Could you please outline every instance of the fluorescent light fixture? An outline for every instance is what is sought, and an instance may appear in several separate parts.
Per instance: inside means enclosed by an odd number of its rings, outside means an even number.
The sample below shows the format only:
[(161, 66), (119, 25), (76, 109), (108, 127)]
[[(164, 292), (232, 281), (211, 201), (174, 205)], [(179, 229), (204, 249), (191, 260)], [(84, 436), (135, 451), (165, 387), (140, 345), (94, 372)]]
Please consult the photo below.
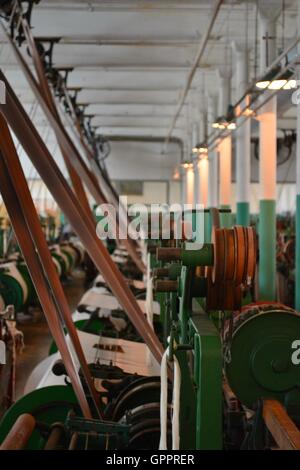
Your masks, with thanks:
[(260, 89), (265, 89), (269, 86), (271, 82), (268, 80), (264, 80), (266, 81), (259, 81), (256, 83), (256, 87)]
[(292, 79), (287, 81), (286, 85), (283, 86), (283, 89), (286, 90), (295, 89), (297, 87), (297, 83), (295, 79)]
[(268, 89), (273, 90), (279, 90), (284, 87), (283, 86), (287, 84), (287, 80), (285, 79), (276, 79), (272, 81), (271, 82), (268, 87)]

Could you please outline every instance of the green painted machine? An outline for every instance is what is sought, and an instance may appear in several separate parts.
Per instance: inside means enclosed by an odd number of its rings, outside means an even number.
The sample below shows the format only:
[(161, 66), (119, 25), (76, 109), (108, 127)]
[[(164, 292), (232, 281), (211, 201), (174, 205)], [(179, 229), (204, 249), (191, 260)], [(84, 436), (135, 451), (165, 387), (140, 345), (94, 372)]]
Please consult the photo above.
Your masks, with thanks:
[[(82, 417), (63, 365), (60, 361), (54, 363), (52, 371), (55, 376), (63, 379), (64, 385), (40, 388), (28, 394), (10, 408), (0, 424), (0, 444), (5, 442), (8, 431), (25, 412), (35, 419), (35, 426), (23, 447), (29, 449), (158, 449), (162, 431), (162, 403), (166, 404), (166, 447), (171, 448), (175, 436), (172, 421), (175, 411), (179, 413), (179, 450), (193, 450), (300, 448), (300, 392), (299, 388), (300, 360), (295, 360), (295, 345), (299, 344), (300, 314), (281, 304), (267, 301), (255, 302), (252, 288), (256, 271), (257, 247), (255, 231), (250, 227), (229, 227), (227, 223), (221, 226), (218, 211), (206, 212), (204, 218), (212, 229), (204, 231), (204, 241), (201, 246), (194, 240), (176, 239), (149, 241), (147, 248), (150, 272), (154, 282), (154, 297), (160, 304), (160, 318), (153, 325), (167, 351), (167, 393), (163, 395), (162, 378), (156, 375), (131, 374), (115, 363), (106, 364), (101, 361), (101, 352), (106, 349), (101, 346), (97, 361), (89, 364), (92, 376), (97, 381), (103, 419), (99, 419), (95, 414), (90, 421)], [(90, 317), (76, 322), (76, 328), (92, 337), (91, 344), (99, 346), (106, 339), (109, 351), (121, 352), (123, 343), (114, 343), (106, 319), (100, 318), (96, 310)], [(175, 387), (176, 363), (180, 370), (180, 398), (176, 405), (172, 398), (172, 391)], [(140, 339), (133, 338), (130, 348), (134, 348)], [(123, 358), (126, 363), (126, 351), (122, 350)], [(50, 353), (56, 353), (54, 344)], [(88, 402), (90, 397), (86, 387)]]

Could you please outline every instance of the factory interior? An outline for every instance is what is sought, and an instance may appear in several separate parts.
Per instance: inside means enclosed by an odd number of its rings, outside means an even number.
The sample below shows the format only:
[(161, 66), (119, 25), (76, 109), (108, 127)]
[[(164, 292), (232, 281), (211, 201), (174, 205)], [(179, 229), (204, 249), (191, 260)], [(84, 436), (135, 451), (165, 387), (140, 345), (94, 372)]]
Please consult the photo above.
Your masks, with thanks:
[(194, 451), (209, 450), (300, 450), (300, 138), (300, 0), (0, 0), (0, 450), (130, 452)]

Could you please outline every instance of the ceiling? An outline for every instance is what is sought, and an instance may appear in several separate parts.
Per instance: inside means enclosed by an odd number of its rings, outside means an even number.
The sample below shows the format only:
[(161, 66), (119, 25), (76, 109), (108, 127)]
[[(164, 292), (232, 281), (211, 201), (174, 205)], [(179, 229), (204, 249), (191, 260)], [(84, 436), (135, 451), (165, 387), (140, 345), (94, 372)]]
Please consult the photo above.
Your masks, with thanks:
[[(107, 136), (147, 137), (165, 138), (171, 122), (202, 37), (206, 30), (214, 2), (201, 0), (173, 1), (169, 0), (79, 1), (68, 1), (41, 0), (33, 9), (32, 22), (34, 37), (49, 37), (61, 39), (54, 47), (54, 66), (59, 67), (71, 67), (67, 82), (69, 87), (79, 87), (78, 102), (85, 105), (87, 114), (93, 115), (92, 122), (98, 132)], [(232, 65), (232, 101), (237, 99), (235, 88), (235, 64), (231, 45), (234, 40), (237, 44), (246, 43), (250, 51), (250, 82), (255, 75), (256, 67), (259, 62), (257, 42), (257, 19), (256, 0), (248, 2), (233, 0), (224, 2), (220, 10), (200, 64), (197, 69), (191, 88), (175, 126), (172, 137), (184, 138), (191, 119), (189, 102), (193, 104), (195, 111), (200, 104), (200, 85), (204, 87), (205, 95), (217, 95), (219, 87), (218, 68)], [(9, 47), (0, 35), (0, 64), (29, 113), (33, 111), (34, 99)], [(285, 1), (284, 15), (282, 9), (283, 1), (260, 1), (277, 15), (277, 45), (278, 51), (296, 36), (297, 1)], [(33, 117), (41, 132), (48, 132), (48, 143), (55, 146), (54, 136), (47, 128), (48, 124), (42, 112), (37, 108)], [(283, 118), (288, 117), (293, 121), (293, 111), (284, 108)], [(167, 152), (166, 159), (172, 161), (172, 152)]]

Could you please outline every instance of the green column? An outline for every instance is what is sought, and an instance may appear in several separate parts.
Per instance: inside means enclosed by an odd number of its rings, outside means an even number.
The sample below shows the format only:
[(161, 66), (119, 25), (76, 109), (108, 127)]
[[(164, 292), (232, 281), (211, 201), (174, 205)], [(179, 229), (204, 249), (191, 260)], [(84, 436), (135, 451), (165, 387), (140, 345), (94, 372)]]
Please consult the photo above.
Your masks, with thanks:
[(250, 222), (250, 215), (249, 202), (237, 202), (237, 203), (236, 224), (242, 226), (249, 226)]
[[(222, 228), (231, 228), (233, 224), (232, 221), (232, 213), (220, 213), (220, 224)], [(220, 206), (220, 209), (230, 209), (230, 206), (228, 205), (224, 205)]]
[(211, 217), (210, 213), (204, 213), (204, 242), (206, 243), (210, 243), (211, 239), (211, 229), (212, 231)]
[(300, 196), (298, 193), (296, 200), (296, 249), (295, 270), (295, 306), (296, 310), (300, 311)]
[(276, 300), (276, 204), (275, 200), (261, 200), (260, 203), (259, 226), (259, 299), (272, 301)]

